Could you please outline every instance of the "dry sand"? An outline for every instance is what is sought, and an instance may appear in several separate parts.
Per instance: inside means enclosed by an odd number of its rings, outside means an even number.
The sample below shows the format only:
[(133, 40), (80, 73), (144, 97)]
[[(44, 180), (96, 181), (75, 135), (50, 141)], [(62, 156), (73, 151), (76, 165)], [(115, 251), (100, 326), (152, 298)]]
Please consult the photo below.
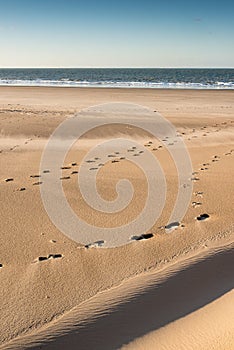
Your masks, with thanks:
[[(211, 91), (120, 89), (40, 88), (10, 88), (0, 88), (0, 172), (1, 220), (0, 253), (1, 323), (0, 336), (2, 349), (22, 349), (43, 340), (45, 348), (58, 348), (69, 341), (69, 346), (80, 343), (79, 349), (168, 349), (232, 349), (233, 339), (233, 322), (230, 310), (233, 303), (233, 217), (234, 95), (233, 91)], [(151, 239), (135, 242), (115, 249), (86, 248), (63, 235), (50, 221), (43, 206), (40, 195), (40, 178), (30, 176), (39, 175), (40, 158), (47, 139), (56, 127), (64, 120), (85, 107), (106, 102), (128, 102), (141, 104), (158, 111), (174, 124), (183, 137), (189, 151), (195, 172), (194, 191), (188, 211), (183, 220), (183, 225), (168, 235), (161, 227), (167, 223), (177, 192), (175, 167), (166, 150), (158, 147), (158, 141), (151, 136), (133, 129), (127, 131), (127, 135), (143, 145), (152, 142), (148, 148), (159, 160), (167, 177), (168, 193), (166, 204), (161, 217), (151, 230), (154, 235)], [(118, 178), (127, 178), (132, 181), (135, 191), (133, 202), (126, 211), (109, 217), (87, 207), (76, 185), (76, 173), (71, 173), (79, 170), (79, 165), (63, 170), (65, 192), (68, 200), (76, 213), (93, 224), (105, 227), (120, 225), (131, 220), (141, 211), (146, 192), (145, 180), (141, 171), (127, 161), (123, 160), (117, 163), (110, 162), (101, 169), (97, 188), (106, 200), (113, 200), (116, 195), (114, 187)], [(79, 164), (91, 145), (105, 139), (126, 134), (126, 130), (108, 127), (86, 135), (67, 156), (64, 165)], [(54, 334), (64, 335), (67, 323), (66, 319), (70, 320), (68, 326), (70, 339), (63, 337), (48, 346), (47, 339)], [(90, 321), (97, 310), (106, 307), (107, 317)], [(79, 323), (81, 316), (86, 320), (83, 332), (75, 330), (73, 326)], [(122, 309), (119, 303), (126, 300), (128, 294), (134, 293), (134, 299)], [(210, 217), (204, 221), (197, 221), (196, 217), (206, 212)], [(38, 262), (38, 257), (48, 257), (49, 253), (58, 257)], [(96, 328), (97, 346), (92, 345), (93, 328)], [(219, 318), (218, 325), (214, 326), (214, 318)], [(147, 289), (148, 284), (145, 278), (149, 278), (151, 288)], [(137, 322), (140, 309), (142, 322)], [(116, 306), (113, 312), (109, 300)], [(215, 246), (219, 246), (219, 253), (215, 252)], [(149, 273), (154, 276), (143, 277)], [(93, 309), (92, 299), (96, 303)], [(113, 328), (108, 331), (108, 325)], [(153, 313), (157, 309), (162, 311)]]

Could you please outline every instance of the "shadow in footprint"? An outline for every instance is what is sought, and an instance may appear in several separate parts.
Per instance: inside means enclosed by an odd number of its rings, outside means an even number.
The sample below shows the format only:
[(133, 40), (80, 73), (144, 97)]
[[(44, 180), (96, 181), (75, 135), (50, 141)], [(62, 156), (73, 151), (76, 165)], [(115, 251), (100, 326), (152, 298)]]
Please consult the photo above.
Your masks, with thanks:
[(147, 234), (143, 234), (139, 236), (133, 236), (132, 235), (131, 240), (136, 240), (136, 241), (149, 239), (153, 237), (154, 235), (151, 233), (145, 233)]
[(165, 226), (166, 231), (171, 231), (179, 227), (180, 225), (180, 223), (178, 222), (173, 222)]
[(104, 240), (100, 240), (86, 245), (85, 244), (85, 248), (95, 248), (102, 247), (104, 245), (105, 241)]
[(25, 189), (27, 188), (23, 187), (16, 190), (17, 191), (21, 192), (27, 190)]
[(40, 175), (30, 175), (30, 178), (40, 178), (42, 176)]
[(8, 178), (4, 180), (6, 181), (4, 182), (11, 182), (15, 180), (12, 178)]
[(198, 222), (199, 221), (203, 221), (209, 218), (210, 217), (209, 214), (205, 213), (200, 215), (197, 217)]
[(63, 257), (63, 255), (61, 254), (50, 254), (47, 256), (39, 256), (37, 259), (38, 262), (50, 260), (48, 259), (59, 259)]

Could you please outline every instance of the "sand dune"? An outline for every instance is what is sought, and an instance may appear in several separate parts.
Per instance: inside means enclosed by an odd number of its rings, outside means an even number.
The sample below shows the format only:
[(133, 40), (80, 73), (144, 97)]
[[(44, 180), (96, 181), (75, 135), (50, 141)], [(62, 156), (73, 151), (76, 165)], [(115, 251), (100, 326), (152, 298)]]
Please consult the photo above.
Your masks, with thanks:
[[(234, 102), (234, 91), (193, 91), (109, 89), (16, 88), (0, 87), (0, 199), (2, 204), (0, 208), (0, 291), (1, 295), (0, 328), (0, 343), (3, 349), (22, 348), (44, 337), (45, 348), (55, 348), (67, 342), (78, 342), (91, 349), (94, 331), (101, 336), (95, 338), (95, 349), (116, 348), (143, 349), (151, 347), (157, 349), (187, 349), (197, 350), (197, 343), (201, 349), (229, 350), (232, 338), (231, 306), (233, 302), (233, 249), (222, 250), (227, 241), (233, 243), (233, 208)], [(103, 227), (117, 227), (134, 219), (142, 210), (147, 193), (147, 186), (143, 172), (134, 164), (134, 159), (142, 159), (147, 150), (159, 161), (166, 176), (167, 190), (166, 202), (160, 217), (153, 227), (141, 236), (129, 231), (130, 244), (112, 249), (102, 249), (103, 241), (91, 242), (85, 246), (70, 239), (54, 226), (43, 207), (40, 192), (45, 183), (45, 176), (52, 179), (51, 167), (40, 169), (40, 162), (43, 149), (52, 131), (64, 120), (85, 107), (110, 101), (138, 103), (158, 111), (173, 123), (185, 142), (191, 158), (193, 169), (189, 184), (194, 188), (187, 213), (181, 223), (173, 223), (173, 227), (166, 227), (176, 198), (178, 181), (175, 166), (165, 146), (148, 133), (132, 128), (123, 129), (118, 126), (92, 130), (76, 143), (59, 167), (61, 183), (68, 202), (76, 213), (91, 224)], [(93, 145), (121, 135), (137, 141), (138, 146), (117, 148), (108, 152), (105, 159), (94, 155), (87, 158), (85, 188), (90, 192), (90, 179), (98, 170), (97, 185), (100, 194), (107, 202), (116, 199), (116, 184), (119, 179), (129, 179), (134, 189), (133, 200), (125, 210), (115, 214), (101, 213), (86, 204), (77, 185), (77, 179), (83, 159)], [(213, 323), (214, 317), (219, 317), (219, 330)], [(54, 343), (46, 344), (52, 336), (59, 336)], [(213, 256), (213, 246), (221, 247)], [(207, 321), (207, 330), (201, 331)], [(77, 328), (82, 320), (82, 328)]]
[[(154, 338), (151, 333), (148, 340), (153, 349), (176, 349), (175, 340), (182, 349), (187, 348), (195, 349), (194, 345), (190, 344), (190, 340), (204, 347), (207, 342), (206, 349), (219, 348), (225, 335), (225, 343), (233, 341), (233, 293), (228, 295), (229, 304), (218, 300), (234, 289), (233, 267), (234, 261), (234, 246), (229, 244), (225, 247), (217, 248), (177, 263), (158, 272), (151, 272), (124, 282), (120, 287), (99, 294), (76, 308), (49, 327), (27, 337), (19, 339), (3, 348), (19, 349), (23, 348), (38, 349), (63, 349), (67, 347), (71, 349), (95, 349), (99, 350), (118, 349), (136, 339), (154, 331)], [(159, 329), (180, 319), (181, 324), (179, 328), (184, 330), (180, 336), (175, 334), (176, 324), (172, 326), (172, 330), (168, 337), (174, 340), (169, 343), (162, 339)], [(202, 316), (200, 326), (198, 325), (195, 333), (186, 333), (188, 327), (186, 315), (190, 315), (193, 324), (197, 311), (205, 314), (206, 325)], [(220, 327), (221, 320), (212, 319), (213, 312), (207, 316), (205, 307), (214, 308), (213, 302), (218, 302), (220, 309), (218, 316), (223, 321), (225, 320), (225, 328)], [(145, 341), (139, 340), (130, 345), (122, 347), (127, 349), (144, 348)], [(167, 333), (166, 329), (162, 329), (162, 334)], [(211, 328), (215, 325), (215, 331)], [(203, 331), (201, 326), (205, 326)]]

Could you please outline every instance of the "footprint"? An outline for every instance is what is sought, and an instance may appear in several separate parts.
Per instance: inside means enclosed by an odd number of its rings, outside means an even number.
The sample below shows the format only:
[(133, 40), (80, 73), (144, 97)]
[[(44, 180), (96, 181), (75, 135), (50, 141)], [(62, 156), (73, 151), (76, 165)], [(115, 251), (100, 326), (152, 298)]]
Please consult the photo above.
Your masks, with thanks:
[(70, 179), (70, 176), (63, 176), (65, 177), (60, 177), (60, 180), (66, 180)]
[(78, 174), (78, 171), (72, 171), (71, 175), (76, 174)]
[(50, 173), (50, 170), (43, 170), (43, 173)]
[(55, 254), (51, 255), (50, 253), (49, 258), (58, 259), (63, 257), (62, 254)]
[(201, 191), (196, 191), (195, 194), (195, 196), (201, 196), (202, 197), (203, 196), (203, 192)]
[(48, 257), (44, 257), (40, 256), (40, 258), (39, 256), (37, 260), (40, 261), (48, 260)]
[(85, 162), (90, 163), (96, 162), (93, 160), (88, 160)]
[(179, 227), (180, 225), (180, 223), (178, 222), (173, 222), (169, 224), (164, 227), (166, 230), (167, 232), (167, 230), (170, 231), (175, 229)]
[(85, 244), (85, 248), (93, 248), (102, 247), (104, 245), (105, 241), (104, 240), (100, 240), (86, 245)]
[(92, 167), (94, 168), (90, 168), (89, 170), (98, 170), (98, 168), (96, 167)]
[(194, 178), (190, 178), (192, 179), (190, 180), (195, 182), (201, 180), (197, 177), (193, 177)]
[(42, 184), (41, 180), (40, 182), (36, 182), (32, 184), (34, 185), (41, 185)]
[(4, 180), (6, 181), (4, 182), (11, 182), (15, 180), (12, 178), (8, 178)]
[(204, 213), (204, 214), (199, 215), (196, 219), (199, 221), (203, 221), (209, 218), (210, 217), (209, 214)]
[(61, 254), (50, 254), (47, 256), (39, 256), (36, 261), (41, 262), (41, 261), (45, 261), (51, 259), (58, 259), (63, 257), (63, 255)]
[(117, 160), (113, 160), (110, 162), (115, 163), (119, 162), (120, 161), (116, 159)]
[(42, 176), (40, 175), (30, 175), (30, 178), (40, 178)]
[(152, 238), (154, 235), (155, 234), (149, 233), (145, 233), (147, 234), (143, 234), (139, 236), (133, 236), (132, 235), (131, 240), (135, 240), (139, 241), (140, 240), (144, 240)]
[(26, 189), (27, 188), (23, 187), (16, 190), (17, 191), (25, 191)]
[(59, 169), (66, 170), (71, 169), (71, 166), (64, 166)]
[(201, 206), (203, 204), (200, 202), (192, 202), (192, 206), (195, 207)]
[(78, 163), (75, 162), (71, 163), (71, 166), (77, 166), (77, 164)]

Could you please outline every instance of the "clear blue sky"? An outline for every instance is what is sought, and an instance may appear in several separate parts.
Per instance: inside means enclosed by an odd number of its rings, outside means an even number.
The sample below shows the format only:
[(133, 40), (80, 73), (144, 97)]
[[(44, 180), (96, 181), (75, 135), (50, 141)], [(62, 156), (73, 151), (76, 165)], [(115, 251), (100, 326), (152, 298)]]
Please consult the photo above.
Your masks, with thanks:
[(194, 1), (188, 0), (161, 1), (157, 0), (121, 0), (115, 1), (97, 0), (0, 0), (0, 67), (234, 67), (234, 1), (228, 0), (198, 0)]

